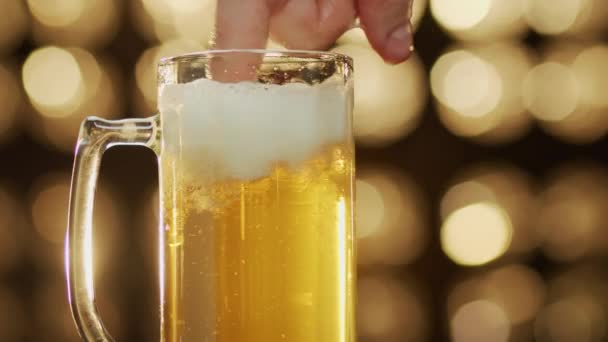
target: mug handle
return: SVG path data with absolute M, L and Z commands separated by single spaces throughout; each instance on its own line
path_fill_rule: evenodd
M 89 117 L 85 119 L 81 126 L 75 152 L 75 159 L 72 177 L 68 219 L 68 227 L 65 248 L 65 263 L 68 287 L 68 296 L 72 313 L 81 337 L 88 342 L 110 342 L 114 340 L 107 331 L 100 318 L 95 303 L 95 298 L 93 270 L 93 218 L 94 198 L 101 159 L 104 152 L 111 147 L 120 145 L 133 146 L 146 146 L 158 153 L 158 143 L 160 135 L 158 115 L 144 119 L 129 119 L 112 121 L 94 117 Z

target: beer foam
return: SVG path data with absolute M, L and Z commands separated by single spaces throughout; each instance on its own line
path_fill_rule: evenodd
M 347 101 L 344 87 L 336 83 L 326 82 L 316 86 L 300 83 L 278 85 L 249 82 L 233 83 L 223 83 L 206 79 L 200 79 L 189 83 L 164 85 L 160 90 L 159 101 L 163 130 L 163 154 L 180 159 L 190 171 L 222 177 L 250 180 L 268 175 L 274 162 L 286 162 L 293 168 L 311 157 L 325 145 L 344 141 L 348 130 Z

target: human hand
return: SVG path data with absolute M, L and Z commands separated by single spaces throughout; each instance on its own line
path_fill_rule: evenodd
M 327 48 L 352 26 L 356 18 L 360 17 L 360 22 L 371 45 L 385 61 L 392 63 L 402 62 L 411 54 L 413 43 L 410 19 L 413 0 L 218 0 L 216 36 L 216 49 L 255 49 L 264 48 L 269 37 L 291 49 L 319 50 Z

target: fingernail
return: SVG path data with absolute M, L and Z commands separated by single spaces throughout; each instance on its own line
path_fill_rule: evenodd
M 395 63 L 401 62 L 407 58 L 412 51 L 412 34 L 411 29 L 409 24 L 405 24 L 398 27 L 389 34 L 389 37 L 387 42 L 386 51 L 389 61 Z

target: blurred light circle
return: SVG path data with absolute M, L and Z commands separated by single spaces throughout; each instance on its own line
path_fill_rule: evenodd
M 492 4 L 492 0 L 461 0 L 457 1 L 445 0 L 431 0 L 431 11 L 437 21 L 447 28 L 451 29 L 460 30 L 473 27 L 481 22 L 488 14 Z
M 433 69 L 438 74 L 445 64 L 446 68 L 444 76 L 432 73 L 431 80 L 435 95 L 445 104 L 451 108 L 459 112 L 464 116 L 475 117 L 483 116 L 495 108 L 498 103 L 502 86 L 501 81 L 497 72 L 493 67 L 473 54 L 466 51 L 455 51 L 441 57 Z M 435 82 L 435 75 L 442 79 Z M 465 83 L 468 87 L 464 87 Z
M 120 109 L 122 104 L 120 80 L 120 76 L 113 64 L 105 59 L 98 59 L 87 51 L 77 48 L 70 48 L 65 50 L 74 60 L 79 71 L 80 77 L 78 86 L 77 97 L 63 106 L 44 106 L 33 102 L 39 118 L 31 121 L 28 127 L 32 135 L 42 143 L 51 145 L 63 151 L 72 151 L 75 145 L 81 122 L 88 115 L 94 114 L 106 118 L 115 118 Z
M 608 187 L 608 173 L 603 169 L 579 167 L 562 169 L 554 175 L 545 189 L 540 195 L 540 207 L 537 224 L 544 236 L 543 251 L 548 257 L 561 262 L 568 261 L 574 261 L 588 255 L 604 251 L 608 245 L 608 234 L 604 233 L 604 223 L 607 219 Z
M 420 296 L 406 285 L 391 276 L 372 275 L 370 276 L 363 276 L 359 279 L 357 287 L 358 297 L 358 335 L 362 338 L 396 341 L 414 341 L 425 340 L 428 333 L 428 324 L 426 311 L 420 300 Z
M 605 315 L 603 310 L 597 303 L 592 300 L 587 300 L 583 297 L 572 297 L 559 300 L 547 306 L 540 315 L 536 323 L 536 334 L 539 341 L 562 342 L 573 341 L 582 342 L 603 341 L 604 334 L 598 331 L 597 325 L 600 324 L 605 328 Z
M 431 3 L 431 9 L 434 16 L 438 23 L 447 30 L 449 34 L 460 40 L 477 41 L 486 41 L 516 36 L 523 34 L 527 28 L 523 19 L 524 16 L 525 0 L 512 0 L 508 1 L 494 0 L 469 0 L 463 1 L 441 0 L 433 0 Z
M 531 219 L 536 213 L 536 201 L 531 182 L 524 172 L 508 165 L 494 165 L 490 164 L 475 166 L 466 170 L 450 188 L 444 194 L 440 203 L 440 214 L 443 221 L 447 220 L 448 216 L 457 210 L 467 206 L 482 203 L 492 203 L 499 207 L 508 218 L 510 223 L 510 230 L 509 253 L 526 253 L 539 245 L 540 241 L 540 235 Z
M 84 14 L 87 0 L 56 0 L 52 2 L 43 0 L 27 0 L 28 5 L 33 16 L 44 25 L 49 26 L 67 26 L 73 23 Z
M 23 39 L 28 29 L 29 23 L 29 18 L 26 9 L 21 1 L 8 0 L 0 1 L 0 13 L 3 13 L 3 18 L 0 22 L 0 52 L 7 52 L 15 48 Z
M 357 64 L 357 71 L 355 75 L 355 85 L 354 132 L 358 142 L 364 145 L 379 146 L 389 144 L 408 134 L 417 126 L 426 102 L 427 93 L 426 88 L 426 77 L 420 59 L 414 55 L 407 62 L 397 65 L 390 65 L 385 63 L 376 52 L 366 47 L 355 44 L 337 46 L 333 51 L 346 54 L 353 57 Z
M 0 93 L 0 144 L 16 134 L 19 112 L 23 100 L 19 81 L 16 75 L 14 68 L 7 64 L 0 63 L 0 85 L 2 85 L 2 90 Z
M 450 259 L 461 265 L 468 266 L 478 266 L 491 262 L 505 253 L 511 243 L 512 227 L 509 218 L 500 207 L 492 203 L 481 202 L 462 207 L 451 213 L 445 220 L 441 228 L 440 236 L 442 249 Z
M 364 168 L 359 171 L 357 185 L 363 185 L 357 189 L 357 203 L 356 201 L 358 236 L 358 262 L 363 265 L 386 264 L 393 265 L 410 263 L 422 253 L 428 241 L 427 228 L 427 211 L 421 191 L 415 183 L 403 174 L 393 169 L 373 167 Z
M 459 308 L 451 319 L 450 326 L 450 331 L 453 342 L 505 342 L 509 341 L 511 326 L 508 316 L 502 307 L 495 303 L 487 300 L 477 300 L 466 304 Z
M 606 27 L 606 19 L 608 19 L 608 7 L 605 1 L 601 0 L 527 0 L 526 13 L 526 18 L 530 26 L 536 31 L 542 34 L 550 35 L 571 34 L 578 34 L 588 38 L 593 35 L 601 32 L 602 29 Z
M 56 246 L 63 246 L 67 227 L 68 202 L 70 191 L 70 177 L 66 174 L 49 174 L 36 180 L 31 190 L 31 207 L 30 211 L 33 225 L 39 236 L 44 240 Z M 102 266 L 106 264 L 113 252 L 119 245 L 118 232 L 122 223 L 119 203 L 107 186 L 102 185 L 97 188 L 95 199 L 94 221 L 93 225 L 95 250 L 96 277 L 100 274 L 99 269 L 104 270 Z
M 119 26 L 119 13 L 120 7 L 117 0 L 59 0 L 50 2 L 45 0 L 27 0 L 27 4 L 34 19 L 33 34 L 36 41 L 43 43 L 56 43 L 64 45 L 71 45 L 91 47 L 97 47 L 105 44 L 113 38 Z
M 511 43 L 495 43 L 463 49 L 455 48 L 451 49 L 437 60 L 431 71 L 431 88 L 436 101 L 441 121 L 454 134 L 474 139 L 479 142 L 492 144 L 510 141 L 519 137 L 525 133 L 530 125 L 531 119 L 524 109 L 520 91 L 521 83 L 530 67 L 530 55 L 523 46 Z
M 8 288 L 2 287 L 4 288 L 0 288 L 0 302 L 2 305 L 2 310 L 0 310 L 0 336 L 3 341 L 22 341 L 26 339 L 28 326 L 30 328 L 30 323 L 25 311 L 25 308 L 20 298 Z
M 33 105 L 43 112 L 48 113 L 48 115 L 60 117 L 70 113 L 78 104 L 78 100 L 83 94 L 83 77 L 78 63 L 72 54 L 67 50 L 60 48 L 51 46 L 38 49 L 31 53 L 26 60 L 23 66 L 22 76 L 25 90 Z M 49 112 L 45 111 L 46 108 L 52 109 Z
M 181 39 L 192 40 L 207 46 L 212 39 L 215 22 L 215 12 L 216 2 L 209 0 L 179 0 L 175 1 L 159 0 L 138 0 L 132 2 L 134 19 L 136 26 L 141 33 L 149 40 L 165 41 L 170 40 Z
M 539 121 L 541 126 L 546 132 L 567 142 L 575 144 L 585 144 L 594 142 L 602 138 L 608 131 L 608 118 L 605 114 L 606 106 L 602 105 L 604 97 L 601 93 L 604 81 L 602 77 L 605 63 L 602 59 L 604 52 L 601 46 L 593 45 L 587 46 L 569 41 L 550 44 L 545 49 L 544 62 L 531 71 L 523 84 L 524 99 L 528 108 Z
M 524 323 L 534 319 L 543 306 L 546 294 L 545 286 L 542 279 L 538 273 L 527 267 L 522 265 L 510 265 L 491 272 L 485 277 L 483 287 L 484 297 L 490 298 L 501 305 L 512 323 L 515 325 Z
M 202 45 L 194 41 L 188 40 L 171 40 L 145 50 L 139 58 L 136 64 L 135 71 L 135 77 L 138 93 L 143 99 L 144 104 L 142 109 L 146 114 L 156 110 L 157 82 L 157 66 L 160 58 L 172 56 L 187 53 L 199 51 L 203 49 Z
M 573 62 L 572 66 L 572 70 L 578 79 L 581 87 L 582 100 L 589 105 L 608 109 L 608 45 L 604 44 L 599 44 L 588 47 L 579 53 Z
M 558 121 L 562 120 L 573 113 L 577 107 L 581 92 L 579 84 L 574 74 L 567 66 L 553 62 L 546 62 L 535 67 L 530 71 L 523 84 L 524 100 L 527 107 L 538 119 L 546 121 Z
M 357 238 L 364 238 L 378 231 L 384 219 L 384 200 L 381 193 L 379 191 L 375 186 L 362 180 L 356 180 L 356 191 L 357 191 L 355 208 L 357 213 L 356 221 L 357 231 Z

